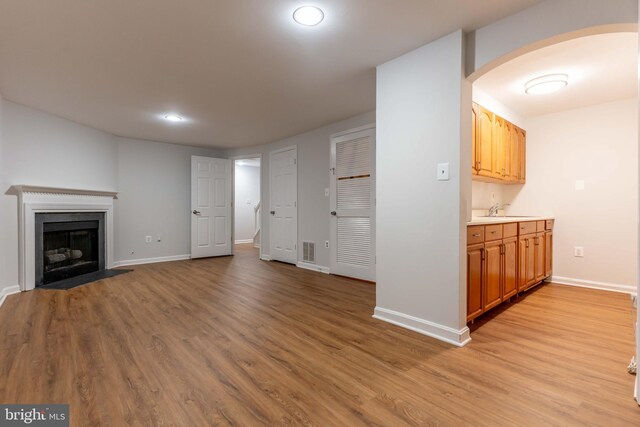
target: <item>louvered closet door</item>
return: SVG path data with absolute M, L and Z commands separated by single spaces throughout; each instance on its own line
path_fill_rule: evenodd
M 364 280 L 375 281 L 375 134 L 375 128 L 372 127 L 332 136 L 331 153 L 331 269 L 332 273 Z

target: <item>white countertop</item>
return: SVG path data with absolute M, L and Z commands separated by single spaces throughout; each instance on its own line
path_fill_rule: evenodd
M 491 217 L 477 216 L 473 216 L 471 220 L 467 222 L 467 225 L 482 225 L 502 223 L 524 222 L 529 221 L 539 221 L 544 220 L 553 219 L 553 217 L 540 216 L 499 216 Z

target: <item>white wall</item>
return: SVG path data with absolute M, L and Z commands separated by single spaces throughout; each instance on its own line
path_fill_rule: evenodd
M 120 191 L 115 204 L 115 261 L 177 256 L 189 254 L 190 200 L 190 155 L 220 156 L 220 152 L 216 150 L 145 141 L 123 139 L 70 121 L 4 100 L 0 105 L 0 289 L 18 285 L 18 238 L 17 197 L 6 193 L 11 185 L 22 184 L 85 189 Z M 159 233 L 162 239 L 160 243 L 144 244 L 144 235 L 151 235 L 155 238 Z
M 140 140 L 119 138 L 117 145 L 117 182 L 118 198 L 115 203 L 115 256 L 116 262 L 167 257 L 185 257 L 190 254 L 191 188 L 191 155 L 221 157 L 219 150 Z M 152 236 L 152 243 L 144 243 L 147 235 Z M 157 241 L 158 235 L 162 241 Z
M 638 212 L 638 107 L 636 98 L 527 119 L 527 183 L 523 186 L 504 186 L 505 201 L 512 203 L 507 212 L 511 215 L 549 215 L 556 218 L 554 233 L 554 277 L 574 279 L 636 287 L 638 262 L 637 234 Z M 574 246 L 584 246 L 584 258 L 574 258 Z M 575 180 L 585 180 L 585 191 L 575 191 Z
M 376 317 L 461 345 L 470 338 L 466 322 L 466 233 L 467 208 L 470 203 L 471 165 L 471 87 L 463 78 L 463 33 L 459 31 L 377 67 L 377 260 Z M 436 181 L 436 165 L 442 162 L 450 162 L 450 181 Z
M 260 167 L 251 165 L 239 165 L 236 160 L 235 171 L 235 203 L 234 208 L 235 212 L 234 223 L 234 239 L 236 242 L 241 241 L 253 240 L 255 229 L 255 213 L 254 209 L 260 201 Z
M 473 79 L 492 68 L 527 51 L 569 39 L 581 35 L 595 34 L 612 30 L 627 31 L 637 31 L 638 19 L 638 2 L 634 0 L 547 0 L 520 12 L 506 17 L 470 33 L 467 38 L 466 74 Z
M 330 268 L 329 249 L 324 248 L 324 241 L 329 240 L 330 226 L 330 208 L 329 197 L 325 197 L 325 188 L 329 188 L 330 138 L 332 134 L 373 123 L 376 121 L 375 111 L 338 122 L 298 135 L 265 145 L 227 151 L 227 157 L 252 156 L 256 154 L 262 154 L 261 176 L 262 198 L 262 235 L 261 254 L 269 255 L 269 160 L 269 152 L 284 147 L 296 145 L 298 158 L 298 260 L 302 261 L 302 240 L 316 242 L 316 263 L 320 266 Z
M 4 177 L 0 194 L 1 232 L 0 244 L 2 255 L 2 270 L 0 274 L 0 287 L 14 286 L 18 284 L 18 239 L 17 196 L 4 194 L 11 185 L 22 184 L 75 188 L 87 188 L 101 190 L 116 190 L 116 178 L 117 142 L 115 136 L 4 100 L 2 104 L 3 124 L 2 128 L 3 162 L 2 166 Z

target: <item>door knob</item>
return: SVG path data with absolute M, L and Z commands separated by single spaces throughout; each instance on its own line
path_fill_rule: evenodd
M 198 215 L 202 212 L 195 210 L 194 209 L 192 213 L 195 215 Z
M 275 215 L 275 211 L 270 211 L 271 216 L 272 215 Z
M 333 216 L 336 216 L 337 214 L 337 212 L 336 211 L 332 211 L 329 213 Z

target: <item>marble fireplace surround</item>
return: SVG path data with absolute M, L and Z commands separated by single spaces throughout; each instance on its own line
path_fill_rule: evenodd
M 35 217 L 37 213 L 52 213 L 101 212 L 105 213 L 105 269 L 113 268 L 114 260 L 114 220 L 113 215 L 114 201 L 118 192 L 73 189 L 23 185 L 16 185 L 11 188 L 18 196 L 19 229 L 18 233 L 19 255 L 19 284 L 21 292 L 35 289 Z

